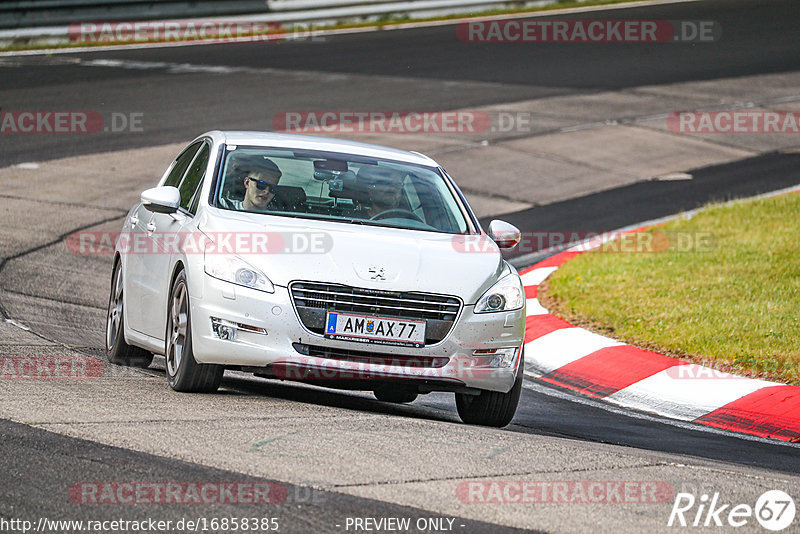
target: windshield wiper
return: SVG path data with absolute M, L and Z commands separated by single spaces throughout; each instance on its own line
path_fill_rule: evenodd
M 346 222 L 352 224 L 362 225 L 369 226 L 390 227 L 394 227 L 365 219 L 345 218 L 340 218 L 338 219 L 334 219 L 335 221 Z

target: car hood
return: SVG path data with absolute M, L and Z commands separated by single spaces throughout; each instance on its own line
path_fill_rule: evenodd
M 505 264 L 497 247 L 486 235 L 468 236 L 265 215 L 248 214 L 215 210 L 213 216 L 206 213 L 199 217 L 198 229 L 218 243 L 227 238 L 236 253 L 247 262 L 263 271 L 275 285 L 286 287 L 290 282 L 301 280 L 335 283 L 364 288 L 403 291 L 416 291 L 459 296 L 466 304 L 474 304 L 481 295 L 498 280 L 505 269 Z

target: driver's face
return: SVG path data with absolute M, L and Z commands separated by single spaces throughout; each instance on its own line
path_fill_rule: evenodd
M 389 209 L 398 207 L 402 190 L 401 182 L 397 177 L 386 174 L 382 174 L 375 177 L 369 188 L 370 195 L 370 199 L 374 208 Z
M 265 209 L 274 196 L 274 192 L 272 187 L 278 183 L 280 176 L 276 174 L 265 172 L 254 171 L 249 173 L 244 179 L 246 190 L 244 205 L 245 209 Z

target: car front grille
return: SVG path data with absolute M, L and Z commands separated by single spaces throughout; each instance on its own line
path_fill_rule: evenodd
M 323 334 L 327 312 L 364 314 L 408 320 L 426 320 L 426 345 L 437 343 L 446 337 L 452 328 L 461 309 L 461 301 L 457 297 L 416 292 L 399 292 L 358 288 L 343 285 L 303 281 L 290 283 L 290 292 L 293 304 L 304 326 L 314 333 Z

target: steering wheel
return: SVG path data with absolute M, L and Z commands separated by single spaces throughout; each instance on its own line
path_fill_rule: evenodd
M 371 217 L 370 220 L 378 220 L 388 218 L 395 215 L 402 216 L 402 218 L 412 219 L 424 224 L 426 223 L 417 215 L 413 212 L 409 210 L 397 208 L 385 210 Z

